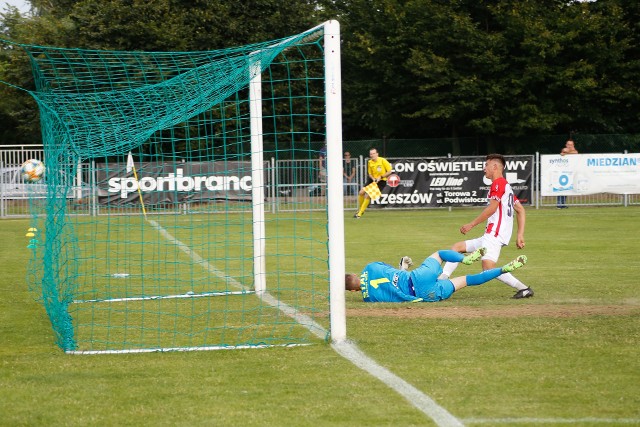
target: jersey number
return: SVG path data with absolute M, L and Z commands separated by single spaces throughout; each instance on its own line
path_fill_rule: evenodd
M 386 278 L 382 278 L 378 279 L 370 280 L 369 283 L 373 288 L 377 289 L 380 284 L 390 282 L 390 280 Z
M 507 216 L 512 218 L 513 214 L 514 196 L 511 192 L 509 195 L 507 207 Z

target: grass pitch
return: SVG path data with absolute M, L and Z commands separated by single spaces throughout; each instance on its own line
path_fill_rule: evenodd
M 636 248 L 640 208 L 573 208 L 561 211 L 527 209 L 526 249 L 520 252 L 511 245 L 503 250 L 501 260 L 505 263 L 520 253 L 528 254 L 529 264 L 514 274 L 536 291 L 534 299 L 512 300 L 513 290 L 497 281 L 459 291 L 447 302 L 428 304 L 364 304 L 356 293 L 347 294 L 348 335 L 372 358 L 425 393 L 467 425 L 640 425 L 640 357 L 640 299 L 637 292 L 640 263 Z M 255 426 L 427 426 L 435 423 L 386 386 L 352 365 L 324 343 L 302 348 L 126 355 L 67 356 L 56 345 L 44 310 L 27 290 L 25 276 L 27 220 L 4 220 L 0 222 L 0 273 L 4 279 L 0 283 L 0 425 L 232 425 Z M 380 260 L 394 264 L 404 254 L 417 261 L 463 238 L 456 230 L 479 214 L 478 208 L 443 211 L 370 211 L 358 222 L 346 216 L 346 269 L 357 273 L 367 262 Z M 456 275 L 479 271 L 477 266 L 459 266 Z M 480 225 L 469 234 L 474 238 L 482 232 Z

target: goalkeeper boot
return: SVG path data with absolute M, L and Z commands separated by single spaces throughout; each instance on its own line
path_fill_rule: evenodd
M 534 292 L 530 287 L 526 287 L 528 288 L 520 290 L 511 298 L 516 299 L 529 298 L 533 296 L 534 296 Z
M 413 264 L 412 259 L 408 256 L 403 256 L 400 260 L 399 265 L 399 269 L 406 271 L 410 270 L 409 269 Z
M 512 272 L 519 268 L 523 267 L 527 262 L 527 258 L 526 255 L 520 255 L 514 260 L 502 267 L 502 272 L 505 273 Z
M 486 253 L 486 248 L 482 247 L 475 251 L 465 256 L 461 262 L 466 265 L 470 265 L 474 262 L 482 258 Z

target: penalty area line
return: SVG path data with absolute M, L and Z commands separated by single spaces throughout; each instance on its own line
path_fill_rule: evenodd
M 336 352 L 356 366 L 365 371 L 405 398 L 412 405 L 434 421 L 440 427 L 457 427 L 464 426 L 463 423 L 421 391 L 379 364 L 364 353 L 352 341 L 346 340 L 331 345 Z M 288 316 L 293 318 L 300 324 L 322 340 L 330 334 L 327 330 L 308 316 L 301 314 L 294 308 L 274 297 L 265 291 L 255 295 L 265 302 L 278 309 Z M 244 285 L 217 269 L 186 245 L 177 239 L 155 221 L 147 220 L 153 227 L 169 241 L 178 247 L 195 261 L 217 276 L 228 280 L 235 286 L 243 290 L 249 290 Z

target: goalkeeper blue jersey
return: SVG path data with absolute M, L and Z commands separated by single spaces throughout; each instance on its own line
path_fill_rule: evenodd
M 421 300 L 415 296 L 409 272 L 400 270 L 382 262 L 374 262 L 367 265 L 362 272 L 360 278 L 360 284 L 364 302 L 400 302 Z

